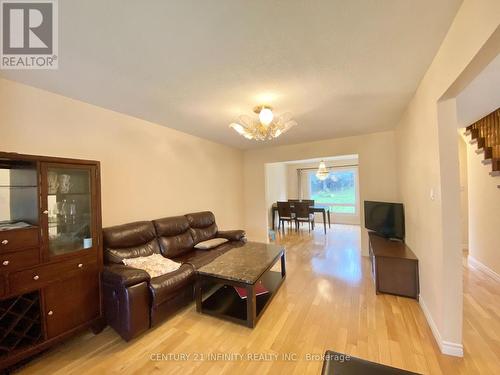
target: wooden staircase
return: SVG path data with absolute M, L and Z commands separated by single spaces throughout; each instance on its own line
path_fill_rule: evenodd
M 471 136 L 470 144 L 477 144 L 476 154 L 484 153 L 484 158 L 481 162 L 486 165 L 491 164 L 490 176 L 500 176 L 500 107 L 498 109 L 489 114 L 466 128 L 465 136 Z

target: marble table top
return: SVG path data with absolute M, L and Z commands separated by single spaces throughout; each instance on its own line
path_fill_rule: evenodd
M 202 267 L 197 270 L 198 274 L 232 280 L 249 284 L 254 284 L 271 265 L 275 263 L 285 249 L 281 246 L 271 244 L 252 242 L 247 242 L 244 246 L 232 249 L 218 257 L 210 263 Z

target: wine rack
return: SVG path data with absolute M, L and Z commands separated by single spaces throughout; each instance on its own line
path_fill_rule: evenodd
M 42 333 L 39 292 L 35 291 L 27 294 L 20 295 L 15 297 L 0 301 L 0 359 L 17 351 L 25 349 L 38 343 L 42 338 Z

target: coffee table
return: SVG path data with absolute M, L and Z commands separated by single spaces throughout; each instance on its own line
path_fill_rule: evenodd
M 285 254 L 285 247 L 269 244 L 252 242 L 248 242 L 244 246 L 232 249 L 218 257 L 210 263 L 198 269 L 195 290 L 196 308 L 198 312 L 229 320 L 253 328 L 260 318 L 286 277 Z M 260 295 L 256 295 L 256 286 L 261 283 L 268 292 Z M 234 287 L 244 288 L 247 298 L 241 298 Z M 281 267 L 280 273 L 271 269 L 280 259 Z M 209 293 L 204 293 L 205 285 L 213 285 Z
M 417 373 L 368 361 L 333 351 L 327 350 L 324 355 L 324 360 L 321 375 L 364 375 L 368 374 L 373 375 L 422 375 Z

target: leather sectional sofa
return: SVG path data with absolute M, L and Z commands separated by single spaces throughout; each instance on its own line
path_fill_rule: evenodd
M 127 341 L 133 338 L 172 315 L 180 308 L 194 300 L 194 286 L 196 269 L 210 262 L 217 257 L 235 247 L 242 246 L 247 239 L 243 230 L 219 231 L 212 212 L 200 212 L 174 217 L 169 217 L 152 221 L 141 221 L 103 229 L 105 266 L 102 275 L 105 314 L 107 322 Z M 122 259 L 151 255 L 158 252 L 164 256 L 182 264 L 178 270 L 153 278 L 145 271 L 124 265 Z M 197 243 L 217 237 L 227 238 L 229 241 L 210 250 L 198 250 L 194 248 Z

